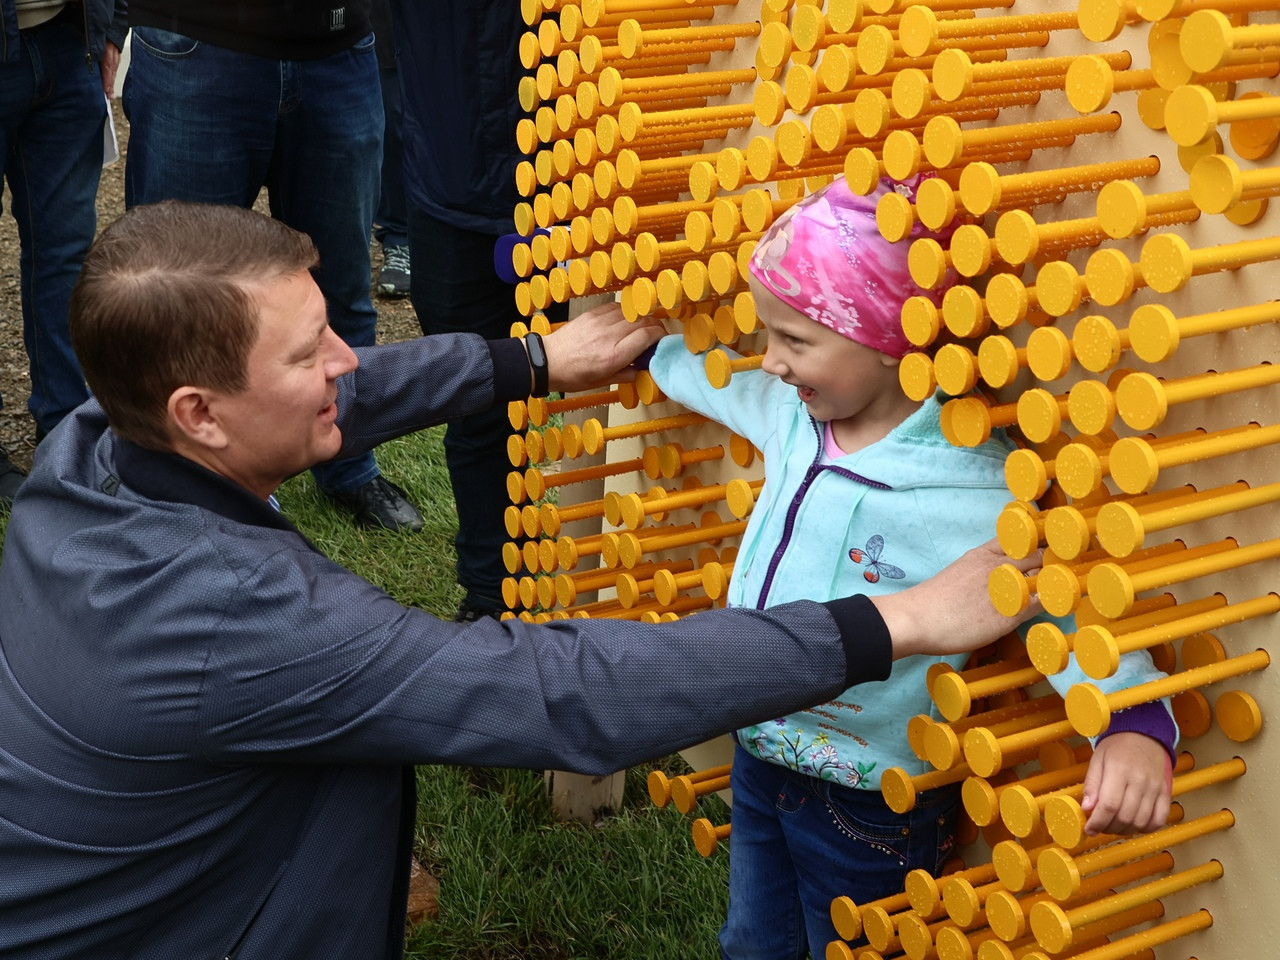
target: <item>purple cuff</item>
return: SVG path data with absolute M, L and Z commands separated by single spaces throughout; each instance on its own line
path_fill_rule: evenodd
M 1176 762 L 1177 729 L 1173 720 L 1161 702 L 1147 702 L 1113 713 L 1107 730 L 1099 737 L 1099 741 L 1110 735 L 1121 732 L 1133 732 L 1143 734 L 1160 742 L 1169 754 L 1171 761 Z

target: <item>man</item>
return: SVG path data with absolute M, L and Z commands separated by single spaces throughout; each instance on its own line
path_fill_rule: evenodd
M 0 161 L 12 195 L 11 210 L 19 228 L 23 332 L 30 365 L 31 391 L 28 408 L 36 424 L 37 442 L 88 395 L 70 343 L 67 327 L 68 302 L 83 259 L 96 231 L 95 202 L 103 158 L 103 128 L 116 71 L 127 26 L 124 0 L 0 0 Z M 0 502 L 10 503 L 24 476 L 0 447 Z
M 287 476 L 435 422 L 527 394 L 535 375 L 566 389 L 587 389 L 638 354 L 657 333 L 600 310 L 545 338 L 547 370 L 533 370 L 521 342 L 456 334 L 352 352 L 328 327 L 309 240 L 275 221 L 237 208 L 166 204 L 136 208 L 104 232 L 90 252 L 72 306 L 72 335 L 94 395 L 52 438 L 17 501 L 0 569 L 0 894 L 0 954 L 8 958 L 399 958 L 414 809 L 413 763 L 447 762 L 609 771 L 831 696 L 850 683 L 886 677 L 891 656 L 972 648 L 1012 627 L 978 596 L 999 553 L 978 550 L 928 584 L 890 597 L 790 604 L 767 611 L 718 611 L 651 628 L 617 621 L 574 620 L 541 627 L 486 618 L 459 626 L 401 606 L 364 580 L 326 560 L 270 504 L 271 493 Z
M 325 0 L 238 0 L 216 3 L 192 3 L 187 0 L 133 0 L 129 10 L 133 33 L 132 55 L 122 101 L 132 127 L 126 167 L 126 206 L 168 199 L 251 206 L 265 185 L 273 216 L 313 237 L 321 256 L 316 278 L 327 300 L 334 329 L 352 347 L 375 343 L 377 315 L 370 298 L 370 232 L 378 199 L 383 120 L 377 61 L 369 17 L 369 0 L 335 4 Z M 418 531 L 423 520 L 400 488 L 383 477 L 370 450 L 359 455 L 325 464 L 314 472 L 318 487 L 367 526 Z

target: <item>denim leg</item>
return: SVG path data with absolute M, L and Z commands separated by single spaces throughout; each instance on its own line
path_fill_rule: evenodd
M 375 344 L 377 314 L 370 297 L 371 269 L 369 246 L 381 163 L 383 118 L 372 33 L 349 50 L 315 61 L 286 61 L 277 143 L 267 180 L 272 215 L 311 236 L 320 254 L 316 280 L 326 298 L 332 327 L 351 347 Z M 372 452 L 358 457 L 321 464 L 312 470 L 318 486 L 329 492 L 349 492 L 379 475 Z
M 409 213 L 411 261 L 411 300 L 425 335 L 469 331 L 491 340 L 509 336 L 511 323 L 522 318 L 515 307 L 512 287 L 498 278 L 493 268 L 493 248 L 496 237 L 455 227 L 412 207 Z M 512 430 L 503 404 L 488 411 L 449 422 L 443 442 L 459 520 L 457 538 L 457 581 L 471 593 L 498 602 L 502 580 L 507 574 L 501 560 L 501 547 L 508 539 L 503 521 L 503 509 L 510 503 L 504 480 L 512 468 L 507 455 L 507 440 Z
M 266 181 L 275 143 L 281 72 L 279 61 L 244 55 L 156 28 L 134 28 L 131 60 L 121 100 L 131 126 L 125 173 L 127 207 L 169 199 L 251 207 Z
M 124 89 L 124 108 L 132 123 L 126 174 L 126 205 L 172 199 L 251 206 L 266 185 L 274 216 L 313 237 L 322 261 L 315 278 L 326 296 L 332 327 L 353 347 L 374 343 L 377 317 L 369 297 L 369 233 L 377 191 L 382 121 L 371 38 L 340 54 L 314 62 L 279 61 L 234 52 L 166 31 L 146 27 L 135 29 L 133 54 Z M 354 489 L 379 474 L 372 454 L 322 465 L 314 471 L 321 488 L 336 492 Z
M 0 147 L 20 240 L 20 282 L 24 339 L 30 365 L 31 391 L 28 407 L 41 435 L 50 432 L 64 416 L 89 397 L 70 339 L 68 317 L 70 296 L 96 228 L 95 202 L 102 165 L 102 133 L 106 110 L 98 67 L 86 65 L 84 40 L 70 24 L 58 20 L 21 33 L 21 60 L 0 65 Z
M 805 792 L 786 768 L 759 760 L 736 745 L 730 781 L 733 794 L 729 856 L 729 894 L 727 918 L 718 936 L 723 960 L 802 960 L 809 952 L 803 915 L 800 904 L 796 872 L 781 817 L 806 803 Z
M 878 791 L 857 790 L 813 778 L 758 759 L 738 748 L 734 757 L 729 919 L 720 933 L 723 956 L 780 960 L 801 957 L 810 949 L 814 957 L 824 957 L 827 943 L 838 937 L 830 918 L 830 902 L 842 894 L 861 904 L 900 892 L 909 870 L 920 868 L 936 873 L 952 849 L 959 806 L 958 790 L 948 788 L 922 794 L 915 809 L 904 816 L 891 812 Z
M 385 121 L 378 207 L 374 219 L 374 236 L 385 248 L 408 245 L 407 205 L 403 181 L 403 149 L 400 130 L 402 115 L 399 70 L 392 68 L 380 68 L 379 75 Z

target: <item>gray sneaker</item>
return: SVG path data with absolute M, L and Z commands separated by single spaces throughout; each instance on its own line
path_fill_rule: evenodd
M 408 245 L 382 247 L 384 262 L 378 277 L 377 292 L 380 297 L 393 298 L 403 298 L 410 294 L 410 255 Z

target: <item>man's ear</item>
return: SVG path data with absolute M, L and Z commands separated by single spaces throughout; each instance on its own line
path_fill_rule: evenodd
M 213 408 L 213 396 L 211 391 L 201 387 L 183 386 L 173 391 L 168 400 L 167 409 L 170 427 L 179 443 L 189 443 L 206 449 L 221 449 L 227 446 L 228 438 Z

